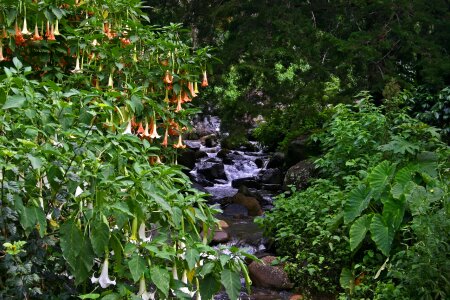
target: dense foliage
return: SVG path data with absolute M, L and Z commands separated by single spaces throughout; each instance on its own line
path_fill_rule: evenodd
M 355 105 L 338 105 L 332 108 L 334 115 L 326 124 L 322 133 L 313 137 L 321 142 L 325 152 L 315 163 L 321 172 L 322 179 L 316 179 L 306 191 L 295 191 L 290 195 L 280 195 L 275 204 L 275 209 L 259 220 L 269 235 L 273 237 L 278 249 L 287 257 L 287 270 L 298 286 L 308 288 L 310 293 L 332 293 L 344 289 L 346 296 L 342 298 L 410 299 L 415 298 L 425 299 L 448 298 L 450 292 L 448 283 L 450 279 L 449 250 L 450 233 L 449 172 L 449 147 L 441 142 L 438 130 L 410 117 L 402 110 L 393 110 L 374 106 L 366 94 L 362 94 Z
M 197 85 L 208 86 L 205 69 L 210 56 L 207 48 L 193 50 L 185 41 L 184 30 L 178 25 L 159 27 L 148 25 L 137 0 L 102 1 L 12 1 L 2 1 L 0 12 L 1 37 L 0 42 L 0 181 L 1 188 L 0 203 L 0 298 L 31 299 L 70 299 L 79 296 L 85 299 L 140 299 L 191 298 L 194 294 L 209 300 L 223 285 L 232 299 L 236 299 L 240 289 L 239 271 L 246 269 L 237 248 L 225 253 L 209 246 L 209 232 L 216 226 L 215 209 L 207 206 L 203 194 L 191 188 L 189 179 L 176 164 L 177 153 L 183 146 L 182 135 L 187 129 L 190 114 L 196 111 L 190 103 L 198 91 Z

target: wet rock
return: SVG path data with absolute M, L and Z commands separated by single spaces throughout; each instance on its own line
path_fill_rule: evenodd
M 264 160 L 261 158 L 256 158 L 254 162 L 255 162 L 255 164 L 258 168 L 262 168 L 264 165 Z
M 303 135 L 298 137 L 289 143 L 287 151 L 285 160 L 287 169 L 288 168 L 303 160 L 304 160 L 315 154 L 319 151 L 317 146 L 309 141 L 309 135 Z
M 203 187 L 209 187 L 214 186 L 214 183 L 208 180 L 201 174 L 197 173 L 194 177 L 194 175 L 190 175 L 192 181 Z
M 261 206 L 264 206 L 271 205 L 273 201 L 272 200 L 273 194 L 270 192 L 266 190 L 262 190 L 259 188 L 249 188 L 245 185 L 241 185 L 238 190 L 238 191 L 246 196 L 248 196 L 253 197 L 257 199 Z
M 213 181 L 216 179 L 220 179 L 227 180 L 227 178 L 224 167 L 223 163 L 211 162 L 203 162 L 198 165 L 197 173 L 204 175 L 205 179 L 209 181 Z
M 245 217 L 249 215 L 248 209 L 244 206 L 240 204 L 233 203 L 228 205 L 223 209 L 223 213 L 226 215 L 237 217 Z
M 216 147 L 218 144 L 218 140 L 216 135 L 215 134 L 211 134 L 206 136 L 205 136 L 201 138 L 201 140 L 205 147 L 209 148 Z
M 224 159 L 222 158 L 224 158 L 231 153 L 231 151 L 227 149 L 222 149 L 217 153 L 217 157 Z
M 213 244 L 225 243 L 229 241 L 230 239 L 230 238 L 229 234 L 225 231 L 215 231 L 212 241 Z
M 268 169 L 275 168 L 282 169 L 284 165 L 285 160 L 285 156 L 284 153 L 280 152 L 277 152 L 273 154 L 271 158 L 270 158 L 266 167 Z
M 253 197 L 246 196 L 243 194 L 238 192 L 237 194 L 232 197 L 231 202 L 237 204 L 244 206 L 248 211 L 248 215 L 251 216 L 258 216 L 262 215 L 263 212 L 259 203 L 257 199 Z
M 287 172 L 284 179 L 283 187 L 284 191 L 289 189 L 289 185 L 293 185 L 299 190 L 304 189 L 307 187 L 309 179 L 316 174 L 315 168 L 313 164 L 310 160 L 304 160 L 289 168 Z
M 241 178 L 233 180 L 232 183 L 232 187 L 235 188 L 241 188 L 241 186 L 244 186 L 248 188 L 253 188 L 257 189 L 261 187 L 261 184 L 253 177 L 244 177 L 246 178 Z
M 229 228 L 229 224 L 225 221 L 223 220 L 219 220 L 218 224 L 218 228 L 220 229 L 224 229 Z
M 196 157 L 196 153 L 194 150 L 187 148 L 183 151 L 182 151 L 180 155 L 178 156 L 177 161 L 179 164 L 184 166 L 190 169 L 192 169 L 195 167 Z
M 258 176 L 259 179 L 262 183 L 267 184 L 282 184 L 283 182 L 283 175 L 281 170 L 280 169 L 272 168 L 274 169 L 270 169 L 262 170 Z
M 286 273 L 281 266 L 272 266 L 271 263 L 277 258 L 273 256 L 267 256 L 262 258 L 262 262 L 253 262 L 248 266 L 250 278 L 251 278 L 255 286 L 276 289 L 282 290 L 283 289 L 290 289 L 294 286 L 290 281 Z
M 206 157 L 208 157 L 208 154 L 206 152 L 202 151 L 196 151 L 195 156 L 196 159 L 200 159 Z
M 249 142 L 244 142 L 239 148 L 239 150 L 246 152 L 258 152 L 259 150 L 257 145 Z
M 199 150 L 201 146 L 201 142 L 196 140 L 184 140 L 184 142 L 188 149 L 193 149 L 191 150 L 197 151 Z

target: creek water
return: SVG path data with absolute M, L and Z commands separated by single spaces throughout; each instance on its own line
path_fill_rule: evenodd
M 235 246 L 240 248 L 248 253 L 255 254 L 264 253 L 266 249 L 266 240 L 263 236 L 262 230 L 258 225 L 254 223 L 254 217 L 246 215 L 240 211 L 224 205 L 226 199 L 235 195 L 239 190 L 232 185 L 233 181 L 245 178 L 256 178 L 265 167 L 269 158 L 269 154 L 264 152 L 257 147 L 256 143 L 252 143 L 251 152 L 246 149 L 239 149 L 233 150 L 226 155 L 227 161 L 223 156 L 218 157 L 221 148 L 219 143 L 207 147 L 199 140 L 189 140 L 185 143 L 207 154 L 196 160 L 195 166 L 190 172 L 191 178 L 201 186 L 205 181 L 201 179 L 202 175 L 198 172 L 205 163 L 212 163 L 223 164 L 225 176 L 220 179 L 216 179 L 202 186 L 211 196 L 210 202 L 221 204 L 224 212 L 216 217 L 225 221 L 229 226 L 226 230 L 229 236 L 229 240 L 221 245 L 230 246 Z M 252 294 L 248 295 L 245 291 L 245 280 L 241 279 L 242 286 L 243 286 L 240 299 L 251 299 L 256 300 L 261 299 L 289 299 L 292 293 L 285 291 L 278 291 L 262 288 L 252 287 Z M 265 210 L 270 209 L 273 196 L 273 192 L 258 190 L 260 196 L 268 206 L 262 207 Z M 210 132 L 214 132 L 219 135 L 220 120 L 216 119 L 209 119 Z M 229 298 L 224 291 L 215 296 L 215 300 L 225 300 Z

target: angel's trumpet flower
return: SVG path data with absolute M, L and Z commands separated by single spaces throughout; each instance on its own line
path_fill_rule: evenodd
M 27 27 L 27 23 L 26 18 L 24 18 L 22 31 L 20 32 L 24 35 L 30 35 L 31 33 L 28 29 Z
M 22 33 L 19 28 L 17 23 L 16 21 L 15 28 L 15 44 L 18 45 L 23 45 L 25 42 L 25 38 L 24 38 Z
M 60 35 L 59 28 L 59 22 L 57 19 L 56 21 L 53 34 L 56 36 L 56 35 Z
M 70 72 L 75 73 L 81 73 L 82 71 L 82 69 L 80 67 L 80 63 L 79 56 L 77 56 L 76 60 L 76 64 L 75 69 Z
M 167 70 L 163 79 L 163 82 L 167 84 L 171 84 L 173 80 L 173 77 L 168 70 Z
M 4 26 L 3 28 L 2 34 L 1 38 L 3 39 L 8 38 L 8 34 Z
M 152 121 L 152 127 L 151 131 L 150 138 L 155 139 L 153 138 L 157 138 L 157 139 L 161 137 L 162 136 L 158 135 L 157 130 L 155 118 L 153 118 Z
M 108 85 L 106 85 L 112 89 L 114 88 L 113 79 L 112 73 L 110 73 L 108 80 Z
M 185 148 L 186 146 L 187 145 L 183 145 L 182 140 L 181 133 L 178 138 L 178 143 L 173 145 L 174 148 Z
M 161 146 L 166 147 L 168 146 L 168 128 L 169 128 L 167 125 L 165 132 L 163 142 L 162 141 Z
M 132 124 L 131 119 L 128 123 L 126 128 L 124 132 L 122 133 L 125 134 L 132 134 Z
M 203 79 L 201 85 L 202 87 L 206 87 L 208 86 L 208 82 L 206 70 L 204 71 L 203 72 Z
M 175 110 L 175 112 L 178 112 L 182 110 L 181 102 L 182 104 L 181 93 L 178 97 L 177 102 L 177 106 Z
M 197 97 L 197 95 L 195 91 L 194 84 L 191 82 L 188 83 L 188 88 L 190 92 L 192 97 L 195 98 L 193 97 Z
M 101 44 L 96 40 L 98 39 L 94 39 L 91 44 L 91 45 L 95 47 L 95 46 L 99 46 Z
M 141 121 L 139 124 L 139 126 L 137 132 L 137 134 L 141 136 L 142 134 L 143 136 L 145 131 L 144 129 Z
M 155 299 L 155 295 L 156 291 L 152 293 L 147 291 L 146 286 L 145 278 L 143 275 L 140 279 L 139 288 L 139 292 L 138 290 L 137 296 L 139 296 L 142 298 L 140 299 L 146 300 Z
M 169 103 L 170 99 L 169 101 L 168 92 L 170 91 L 166 89 L 165 91 L 165 95 L 164 102 Z
M 116 285 L 116 281 L 110 279 L 108 273 L 108 269 L 109 265 L 108 258 L 105 258 L 100 276 L 101 277 L 96 278 L 95 276 L 92 276 L 91 281 L 93 283 L 99 283 L 102 288 L 106 288 L 111 285 Z
M 55 41 L 56 39 L 54 33 L 54 25 L 52 24 L 51 23 L 50 32 L 47 38 L 48 41 Z
M 3 45 L 0 44 L 0 62 L 4 61 L 5 59 L 3 55 Z
M 143 221 L 140 226 L 138 231 L 139 239 L 144 242 L 148 242 L 151 241 L 152 237 L 151 235 L 148 237 L 146 237 L 145 229 L 145 224 Z
M 36 41 L 44 40 L 43 39 L 43 37 L 39 35 L 39 32 L 37 23 L 36 22 L 35 27 L 34 34 L 32 38 L 31 39 L 31 40 Z
M 149 128 L 149 124 L 147 121 L 143 135 L 145 138 L 150 138 Z

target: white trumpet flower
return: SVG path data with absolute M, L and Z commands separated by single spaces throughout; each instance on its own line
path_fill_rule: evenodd
M 99 283 L 102 288 L 106 288 L 111 285 L 116 285 L 116 281 L 114 280 L 110 280 L 108 273 L 108 264 L 109 266 L 108 258 L 106 258 L 103 264 L 102 271 L 100 275 L 101 276 L 97 278 L 94 276 L 92 276 L 91 281 L 93 283 Z
M 27 22 L 25 18 L 24 17 L 23 28 L 21 32 L 22 34 L 26 35 L 30 35 L 31 33 L 27 28 Z
M 140 280 L 139 290 L 137 294 L 137 296 L 142 296 L 140 297 L 144 300 L 154 300 L 156 291 L 152 293 L 151 292 L 147 292 L 146 287 L 145 277 L 143 275 Z
M 144 242 L 148 242 L 151 241 L 152 238 L 150 234 L 149 237 L 146 237 L 145 232 L 145 224 L 146 223 L 142 222 L 139 228 L 138 233 L 140 240 Z
M 128 123 L 128 124 L 124 132 L 122 133 L 125 134 L 132 134 L 132 128 L 131 119 Z

